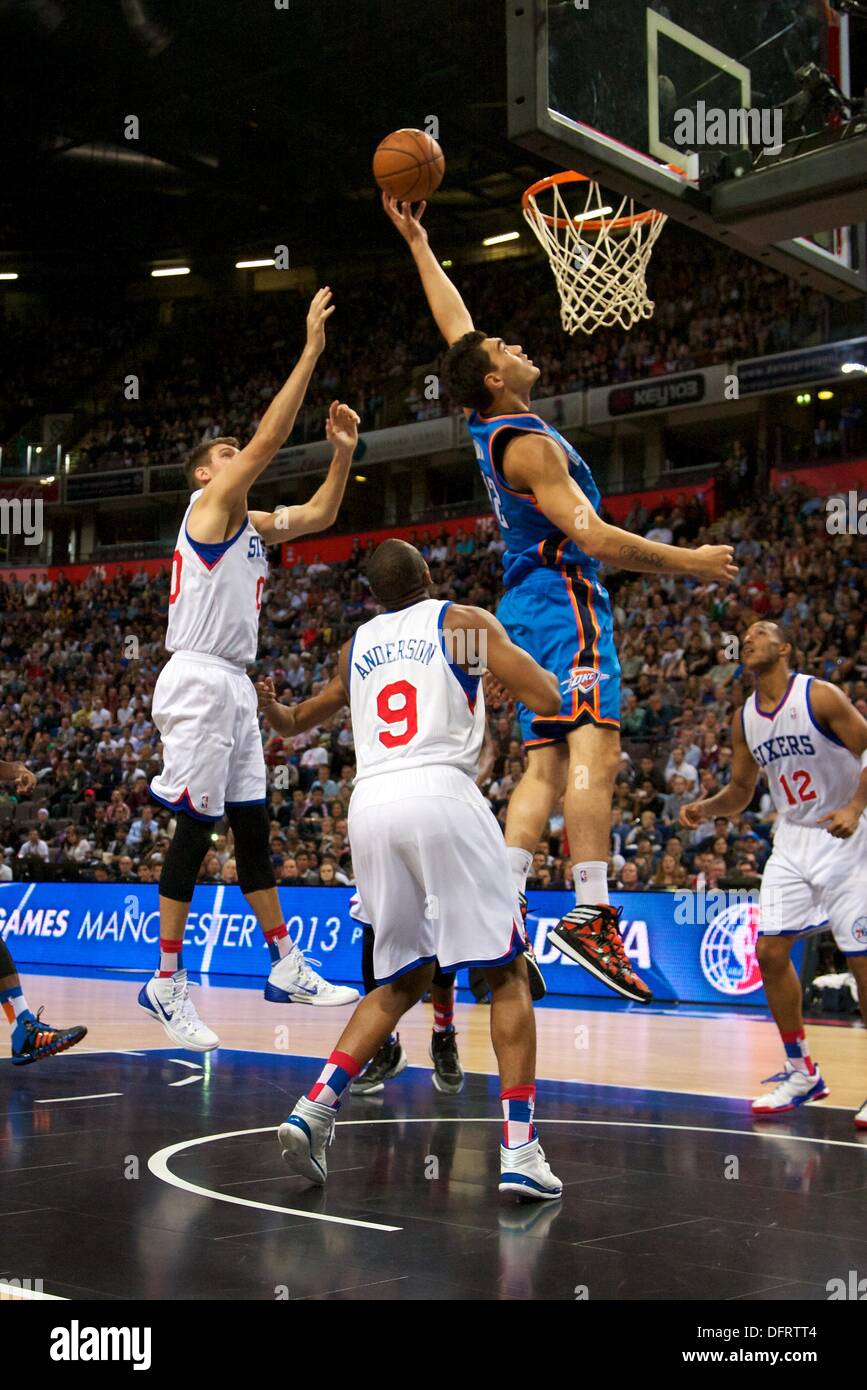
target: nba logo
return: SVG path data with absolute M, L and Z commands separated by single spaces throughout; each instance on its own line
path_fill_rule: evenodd
M 759 910 L 756 903 L 735 903 L 717 915 L 707 928 L 700 946 L 700 964 L 704 976 L 714 989 L 726 995 L 742 995 L 752 993 L 762 986 L 761 972 L 756 952 L 756 941 L 759 923 Z

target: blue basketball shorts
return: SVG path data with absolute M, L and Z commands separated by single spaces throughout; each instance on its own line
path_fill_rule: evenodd
M 620 667 L 614 643 L 612 610 L 607 590 L 595 579 L 584 577 L 574 570 L 536 569 L 506 592 L 496 612 L 512 641 L 531 655 L 542 667 L 556 674 L 563 694 L 560 714 L 541 718 L 518 702 L 517 711 L 524 744 L 531 747 L 563 740 L 570 730 L 588 723 L 619 729 L 621 696 Z

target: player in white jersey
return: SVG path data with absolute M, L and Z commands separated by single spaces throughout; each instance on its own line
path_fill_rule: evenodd
M 358 416 L 347 406 L 332 403 L 325 432 L 335 451 L 326 480 L 307 503 L 267 513 L 248 510 L 247 493 L 288 438 L 325 341 L 325 323 L 333 311 L 327 287 L 315 295 L 308 314 L 306 344 L 296 367 L 265 413 L 253 437 L 243 449 L 231 437 L 205 441 L 194 449 L 185 468 L 193 492 L 182 523 L 173 560 L 166 645 L 172 657 L 158 676 L 151 710 L 163 743 L 163 769 L 151 782 L 152 797 L 177 813 L 177 827 L 165 859 L 160 881 L 160 954 L 158 970 L 140 991 L 139 1002 L 178 1045 L 207 1052 L 220 1044 L 217 1035 L 202 1022 L 191 1001 L 182 958 L 183 937 L 196 879 L 216 823 L 226 814 L 233 834 L 239 885 L 264 931 L 272 963 L 264 994 L 269 1001 L 338 1004 L 355 1002 L 359 992 L 330 985 L 313 972 L 289 937 L 282 915 L 270 853 L 265 770 L 255 691 L 244 667 L 256 659 L 259 612 L 267 574 L 267 546 L 328 528 L 337 517 L 357 439 Z
M 350 703 L 357 760 L 356 784 L 349 807 L 349 834 L 357 888 L 365 919 L 375 923 L 374 970 L 379 986 L 363 998 L 330 1055 L 319 1078 L 279 1129 L 280 1148 L 291 1169 L 318 1184 L 326 1180 L 325 1145 L 331 1140 L 342 1093 L 430 985 L 437 961 L 446 972 L 471 964 L 485 969 L 492 993 L 491 1032 L 500 1075 L 505 1131 L 500 1151 L 500 1189 L 538 1199 L 558 1199 L 563 1189 L 544 1159 L 533 1121 L 535 1098 L 535 1026 L 525 961 L 519 901 L 500 827 L 475 783 L 484 734 L 483 665 L 517 698 L 542 715 L 553 713 L 561 704 L 557 679 L 510 642 L 499 622 L 482 610 L 431 599 L 429 568 L 416 548 L 394 538 L 379 546 L 366 571 L 373 593 L 387 611 L 362 625 L 341 651 L 338 676 L 317 696 L 295 708 L 271 705 L 268 721 L 284 734 L 320 723 Z
M 801 984 L 789 957 L 795 939 L 829 926 L 857 983 L 862 1016 L 867 1024 L 867 778 L 867 723 L 838 686 L 789 670 L 791 647 L 778 623 L 759 620 L 748 629 L 741 648 L 742 664 L 756 677 L 756 690 L 734 717 L 732 777 L 728 786 L 714 797 L 683 806 L 679 818 L 691 829 L 712 816 L 734 816 L 750 805 L 760 770 L 764 773 L 777 814 L 773 850 L 762 876 L 757 952 L 767 997 L 786 1051 L 785 1071 L 769 1079 L 777 1085 L 752 1103 L 753 1113 L 764 1116 L 780 1114 L 829 1093 L 810 1055 L 803 1025 Z M 867 1100 L 855 1116 L 856 1127 L 867 1130 Z

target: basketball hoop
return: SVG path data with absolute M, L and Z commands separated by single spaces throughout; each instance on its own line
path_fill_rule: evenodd
M 601 327 L 620 326 L 628 331 L 637 321 L 652 317 L 655 304 L 647 297 L 646 274 L 653 247 L 668 217 L 657 210 L 635 211 L 634 199 L 624 195 L 616 211 L 606 205 L 597 181 L 574 171 L 565 171 L 539 180 L 526 190 L 521 200 L 525 218 L 548 255 L 560 297 L 562 328 L 571 335 L 579 329 L 588 334 Z M 580 189 L 564 189 L 568 185 L 583 185 L 583 204 Z

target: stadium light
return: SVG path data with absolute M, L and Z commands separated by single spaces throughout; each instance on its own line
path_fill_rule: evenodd
M 0 280 L 9 281 L 14 281 L 19 278 L 19 274 L 16 272 L 0 272 Z
M 596 209 L 592 209 L 579 214 L 575 214 L 570 217 L 573 222 L 578 222 L 610 215 L 613 210 L 612 206 L 603 206 Z
M 354 481 L 358 483 L 365 483 L 369 480 L 366 475 L 356 474 L 354 477 Z
M 833 399 L 835 393 L 831 390 L 826 389 L 818 391 L 817 396 L 820 401 L 827 401 Z
M 152 269 L 150 273 L 152 278 L 158 278 L 187 275 L 190 273 L 190 267 L 186 266 L 173 267 L 157 269 Z
M 267 267 L 276 265 L 275 258 L 268 258 L 239 261 L 235 263 L 235 269 L 245 269 Z
M 796 400 L 797 405 L 806 405 L 810 403 L 812 398 L 809 392 L 798 393 Z
M 441 266 L 447 269 L 452 267 L 454 263 L 452 259 L 445 259 L 441 261 Z
M 858 362 L 848 362 L 843 364 L 841 368 L 842 372 L 846 374 L 859 373 L 867 374 L 867 366 Z
M 482 245 L 487 247 L 519 239 L 520 235 L 520 231 L 513 231 L 488 237 L 483 239 Z

